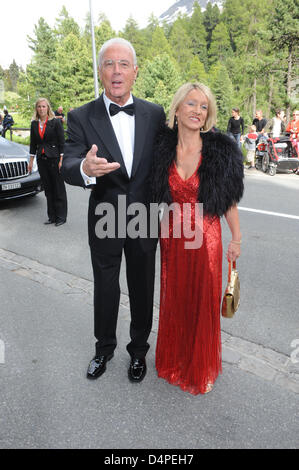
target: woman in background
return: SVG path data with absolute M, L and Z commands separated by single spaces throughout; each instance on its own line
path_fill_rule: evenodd
M 227 132 L 233 136 L 233 137 L 241 149 L 241 137 L 244 133 L 244 121 L 240 114 L 239 108 L 233 108 L 232 111 L 232 117 L 229 119 L 227 128 Z
M 62 164 L 64 144 L 65 140 L 63 127 L 61 121 L 56 119 L 48 100 L 44 98 L 39 98 L 36 103 L 30 134 L 30 153 L 29 172 L 31 172 L 35 155 L 37 158 L 37 164 L 47 201 L 47 207 L 48 219 L 44 224 L 51 224 L 55 223 L 55 226 L 59 226 L 65 223 L 67 218 L 67 198 L 64 180 L 59 172 Z

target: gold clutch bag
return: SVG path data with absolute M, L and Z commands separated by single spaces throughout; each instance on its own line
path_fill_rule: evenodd
M 236 269 L 236 262 L 233 262 L 233 267 L 230 261 L 229 263 L 228 282 L 223 299 L 222 306 L 222 316 L 228 318 L 232 318 L 237 310 L 239 306 L 240 302 L 240 282 L 238 272 Z

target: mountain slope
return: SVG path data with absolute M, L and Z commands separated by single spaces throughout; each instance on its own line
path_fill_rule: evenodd
M 197 1 L 201 7 L 204 11 L 209 0 L 181 0 L 177 0 L 173 5 L 168 8 L 165 12 L 160 15 L 159 20 L 162 21 L 166 21 L 168 24 L 174 21 L 180 13 L 182 14 L 186 14 L 189 16 L 191 16 L 193 8 L 193 4 Z M 210 3 L 213 5 L 217 3 L 220 8 L 222 2 L 218 0 L 210 0 Z

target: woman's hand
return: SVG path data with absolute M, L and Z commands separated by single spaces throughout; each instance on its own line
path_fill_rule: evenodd
M 236 205 L 229 209 L 225 215 L 228 224 L 231 232 L 232 238 L 229 244 L 227 253 L 227 257 L 228 261 L 235 261 L 240 256 L 241 250 L 241 236 L 239 220 L 238 209 Z
M 241 242 L 236 242 L 232 240 L 229 244 L 228 246 L 227 255 L 227 260 L 232 262 L 236 261 L 239 257 L 241 253 Z
M 32 172 L 33 167 L 34 157 L 30 157 L 30 159 L 28 165 L 28 171 L 30 175 Z

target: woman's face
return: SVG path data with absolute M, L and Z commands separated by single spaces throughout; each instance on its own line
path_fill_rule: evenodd
M 232 116 L 233 118 L 237 118 L 238 117 L 238 113 L 234 110 L 232 110 Z
M 178 123 L 179 128 L 185 127 L 191 130 L 200 130 L 204 125 L 206 121 L 208 114 L 208 105 L 209 105 L 207 96 L 201 91 L 197 89 L 194 89 L 188 93 L 185 98 L 176 111 L 176 115 Z
M 48 106 L 46 102 L 44 101 L 42 101 L 37 104 L 37 112 L 40 119 L 45 119 L 47 116 L 48 110 Z

